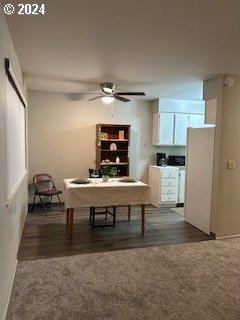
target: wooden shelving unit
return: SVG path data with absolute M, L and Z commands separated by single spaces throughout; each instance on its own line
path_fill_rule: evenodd
M 96 167 L 100 168 L 104 166 L 109 166 L 113 168 L 115 167 L 117 172 L 117 176 L 129 176 L 129 156 L 130 134 L 130 125 L 124 125 L 102 124 L 96 124 Z M 118 157 L 119 162 L 115 162 Z

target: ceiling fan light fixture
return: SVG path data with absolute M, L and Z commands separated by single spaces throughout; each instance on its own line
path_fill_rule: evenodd
M 111 88 L 103 87 L 103 91 L 107 93 L 112 93 L 112 89 Z
M 114 92 L 115 88 L 115 84 L 111 83 L 101 83 L 100 85 L 102 89 L 103 92 L 106 93 L 110 94 Z
M 110 96 L 103 96 L 101 99 L 103 103 L 109 104 L 113 102 L 115 99 L 114 97 Z
M 145 96 L 145 93 L 143 92 L 121 92 L 115 91 L 115 83 L 105 82 L 104 83 L 100 83 L 100 85 L 102 92 L 100 93 L 96 93 L 100 95 L 87 100 L 90 101 L 98 99 L 102 98 L 101 99 L 103 103 L 108 104 L 112 103 L 114 100 L 118 100 L 122 102 L 129 102 L 130 100 L 122 96 L 127 96 L 131 95 L 136 96 Z

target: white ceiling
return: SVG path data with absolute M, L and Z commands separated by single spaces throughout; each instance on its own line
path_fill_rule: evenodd
M 219 74 L 240 74 L 240 0 L 234 0 L 81 0 L 51 0 L 35 1 L 27 0 L 20 3 L 46 3 L 46 14 L 37 16 L 21 15 L 14 14 L 8 17 L 9 25 L 26 79 L 28 88 L 38 90 L 62 92 L 99 92 L 99 82 L 108 81 L 116 82 L 117 90 L 140 90 L 145 92 L 148 99 L 159 97 L 169 97 L 183 99 L 201 99 L 202 81 Z M 1 1 L 5 3 L 19 4 L 19 0 Z

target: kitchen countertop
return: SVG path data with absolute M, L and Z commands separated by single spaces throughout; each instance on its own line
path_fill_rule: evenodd
M 186 170 L 186 166 L 174 166 L 176 167 L 180 170 Z
M 164 166 L 150 165 L 148 166 L 150 167 L 157 168 L 161 169 L 159 168 L 164 169 L 169 169 L 176 168 L 180 170 L 186 170 L 186 166 L 168 166 L 170 165 Z

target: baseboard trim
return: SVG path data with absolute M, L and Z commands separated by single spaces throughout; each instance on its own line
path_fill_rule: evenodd
M 17 268 L 18 260 L 17 258 L 15 263 L 14 270 L 12 277 L 11 286 L 7 301 L 7 302 L 3 316 L 3 320 L 7 319 L 6 318 L 7 313 L 9 304 L 10 302 L 11 295 L 13 287 L 13 285 L 14 281 Z
M 233 235 L 229 236 L 217 237 L 216 235 L 216 240 L 225 239 L 231 238 L 235 238 L 240 237 L 240 234 L 236 235 Z

